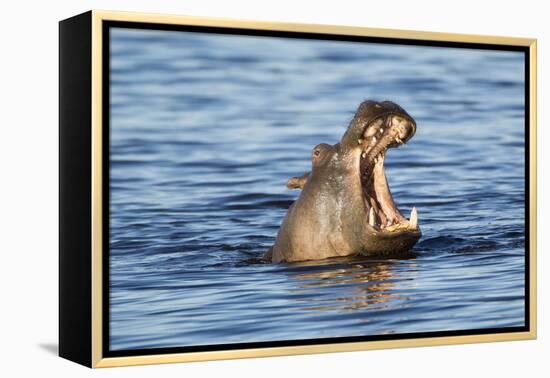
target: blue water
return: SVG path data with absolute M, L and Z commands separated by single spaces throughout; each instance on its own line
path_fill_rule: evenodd
M 384 45 L 120 29 L 111 30 L 111 127 L 110 346 L 115 350 L 315 338 L 524 326 L 524 221 L 524 71 L 522 53 L 443 48 Z M 284 213 L 300 192 L 285 189 L 286 179 L 309 170 L 311 148 L 320 142 L 337 143 L 359 103 L 366 98 L 393 100 L 405 108 L 418 122 L 417 134 L 406 146 L 387 152 L 386 171 L 396 202 L 405 215 L 416 205 L 423 236 L 408 259 L 374 260 L 364 257 L 278 265 L 262 262 L 261 257 L 273 242 Z

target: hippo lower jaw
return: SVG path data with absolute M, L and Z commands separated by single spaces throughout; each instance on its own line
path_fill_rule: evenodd
M 376 126 L 365 127 L 363 139 L 358 140 L 358 144 L 364 144 L 360 156 L 359 171 L 365 208 L 368 215 L 368 224 L 377 232 L 394 233 L 400 231 L 408 231 L 414 234 L 420 231 L 418 225 L 418 216 L 416 208 L 413 206 L 409 219 L 405 218 L 396 205 L 389 188 L 384 168 L 385 154 L 389 148 L 397 147 L 405 143 L 400 137 L 398 132 L 378 140 L 376 134 L 383 135 L 385 127 L 390 128 L 394 123 L 398 126 L 402 119 L 398 116 L 391 116 L 386 119 L 379 119 L 375 121 Z M 373 127 L 378 130 L 375 135 L 368 135 L 373 133 Z

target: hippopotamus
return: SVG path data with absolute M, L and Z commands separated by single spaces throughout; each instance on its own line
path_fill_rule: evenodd
M 274 244 L 264 257 L 274 263 L 325 259 L 333 257 L 359 255 L 394 255 L 408 252 L 421 237 L 416 207 L 412 210 L 408 220 L 397 207 L 390 192 L 384 169 L 385 155 L 389 148 L 396 148 L 408 142 L 416 132 L 416 122 L 405 110 L 394 102 L 366 100 L 360 104 L 341 140 L 333 145 L 322 143 L 314 147 L 311 154 L 312 170 L 302 176 L 289 178 L 286 186 L 291 189 L 302 189 L 299 197 L 289 208 L 278 231 Z

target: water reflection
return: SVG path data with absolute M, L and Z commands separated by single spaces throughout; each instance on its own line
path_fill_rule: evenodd
M 391 291 L 399 279 L 399 274 L 392 268 L 406 261 L 412 270 L 416 267 L 413 261 L 415 256 L 411 254 L 399 260 L 367 260 L 355 258 L 349 258 L 331 259 L 329 263 L 315 266 L 314 270 L 293 274 L 289 276 L 298 283 L 292 290 L 294 294 L 306 291 L 317 290 L 322 293 L 333 292 L 337 295 L 333 297 L 325 295 L 316 299 L 298 297 L 298 301 L 310 302 L 301 309 L 306 310 L 326 311 L 363 309 L 370 306 L 382 304 L 391 299 L 399 299 L 400 295 Z M 312 262 L 301 266 L 312 266 L 316 262 Z M 408 280 L 414 279 L 409 275 Z

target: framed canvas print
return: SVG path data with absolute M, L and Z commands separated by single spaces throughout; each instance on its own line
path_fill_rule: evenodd
M 91 11 L 60 22 L 60 319 L 59 355 L 89 367 L 98 367 L 525 339 L 536 338 L 536 40 L 529 39 L 390 30 L 337 26 L 275 23 L 98 11 Z

